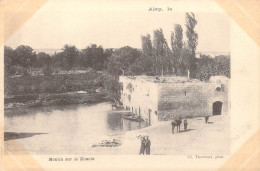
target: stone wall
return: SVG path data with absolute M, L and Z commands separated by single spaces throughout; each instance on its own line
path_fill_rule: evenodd
M 229 108 L 228 91 L 228 80 L 223 80 L 221 81 L 212 81 L 207 83 L 205 82 L 196 82 L 194 83 L 190 82 L 174 84 L 169 84 L 165 83 L 159 85 L 159 97 L 158 108 L 159 114 L 158 112 L 159 121 L 173 119 L 173 117 L 179 114 L 183 117 L 194 117 L 213 116 L 213 103 L 218 102 L 222 102 L 221 114 L 226 114 Z
M 201 82 L 197 80 L 186 81 L 182 81 L 174 83 L 161 83 L 148 81 L 142 78 L 138 77 L 131 77 L 121 76 L 119 80 L 122 85 L 121 96 L 121 100 L 125 108 L 140 116 L 152 125 L 156 124 L 158 121 L 169 120 L 173 119 L 173 117 L 179 114 L 185 117 L 195 117 L 212 116 L 215 111 L 216 114 L 216 109 L 213 110 L 213 104 L 221 103 L 221 107 L 218 107 L 218 110 L 221 110 L 220 114 L 226 114 L 229 112 L 230 102 L 228 97 L 229 93 L 229 88 L 228 79 L 225 77 L 214 77 L 208 82 Z
M 120 76 L 119 81 L 122 85 L 121 96 L 121 100 L 123 104 L 124 107 L 128 109 L 135 114 L 140 115 L 146 122 L 151 124 L 152 125 L 156 124 L 158 121 L 157 113 L 158 109 L 158 84 L 140 79 L 137 78 L 139 77 L 126 77 Z

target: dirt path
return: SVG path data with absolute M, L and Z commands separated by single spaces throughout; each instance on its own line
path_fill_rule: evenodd
M 136 136 L 143 135 L 148 135 L 151 142 L 151 155 L 174 155 L 197 154 L 218 154 L 220 155 L 229 154 L 230 135 L 229 124 L 229 115 L 218 116 L 210 117 L 209 124 L 205 124 L 204 118 L 200 118 L 188 119 L 188 130 L 184 133 L 183 123 L 181 126 L 181 132 L 179 133 L 172 134 L 171 129 L 171 125 L 170 121 L 165 122 L 161 122 L 157 125 L 138 130 L 130 131 L 120 137 L 123 143 L 122 146 L 117 147 L 105 148 L 104 147 L 91 149 L 89 152 L 91 154 L 126 154 L 135 155 L 139 153 L 140 145 L 140 141 Z

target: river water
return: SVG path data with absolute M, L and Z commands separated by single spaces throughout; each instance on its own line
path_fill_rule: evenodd
M 146 126 L 146 124 L 142 122 L 135 122 L 124 119 L 123 116 L 126 112 L 122 111 L 112 111 L 110 103 L 99 103 L 101 104 L 89 105 L 72 105 L 64 107 L 45 107 L 41 108 L 12 110 L 5 111 L 5 132 L 13 134 L 15 135 L 10 138 L 5 140 L 5 149 L 9 151 L 21 151 L 25 150 L 33 153 L 34 154 L 48 154 L 52 153 L 56 154 L 63 153 L 69 154 L 78 153 L 86 153 L 92 145 L 99 142 L 101 140 L 112 136 L 124 134 L 124 132 L 142 128 Z M 14 141 L 21 144 L 21 148 L 14 145 Z M 14 136 L 18 134 L 18 138 Z

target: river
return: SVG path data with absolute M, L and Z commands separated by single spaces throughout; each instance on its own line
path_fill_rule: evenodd
M 26 151 L 35 154 L 64 154 L 87 153 L 93 144 L 97 143 L 101 140 L 110 137 L 123 134 L 127 131 L 143 128 L 147 125 L 144 122 L 140 123 L 127 120 L 123 118 L 124 111 L 112 111 L 110 103 L 100 103 L 93 105 L 71 105 L 63 107 L 44 107 L 40 108 L 8 110 L 5 113 L 4 121 L 5 125 L 5 151 Z M 19 145 L 15 144 L 18 142 Z

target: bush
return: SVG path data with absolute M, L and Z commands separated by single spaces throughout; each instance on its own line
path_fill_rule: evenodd
M 118 77 L 110 75 L 106 75 L 105 77 L 104 75 L 104 86 L 106 90 L 108 98 L 111 100 L 119 100 L 120 98 L 120 86 L 119 82 Z
M 50 75 L 44 75 L 30 76 L 24 77 L 26 76 L 16 77 L 10 77 L 6 76 L 5 79 L 5 93 L 10 95 L 21 94 L 29 94 L 50 93 L 62 93 L 70 91 L 85 91 L 92 88 L 92 87 L 97 88 L 99 88 L 96 86 L 103 86 L 102 79 L 101 80 L 93 81 L 97 78 L 101 77 L 102 74 L 96 73 L 85 73 L 81 74 L 72 74 Z
M 202 56 L 200 60 L 199 58 L 197 64 L 197 69 L 194 77 L 200 80 L 205 81 L 209 80 L 211 76 L 219 75 L 223 75 L 228 77 L 229 79 L 230 77 L 230 57 L 221 55 L 222 56 L 216 56 L 215 58 L 211 58 L 208 56 Z
M 52 73 L 52 68 L 47 66 L 46 65 L 43 69 L 43 74 L 46 76 L 50 76 Z

